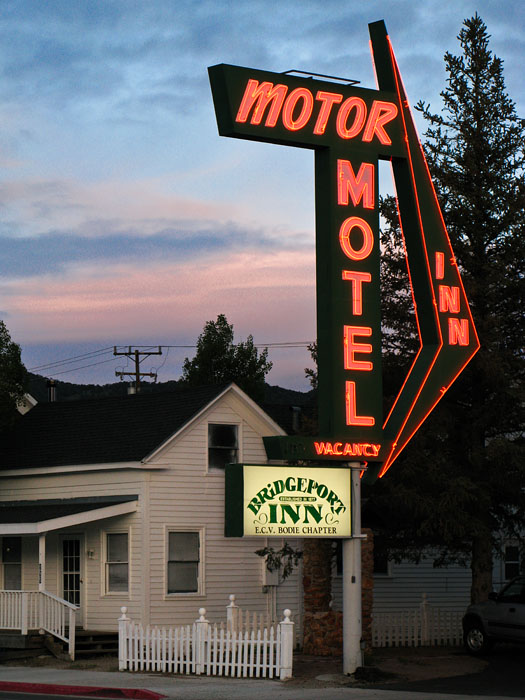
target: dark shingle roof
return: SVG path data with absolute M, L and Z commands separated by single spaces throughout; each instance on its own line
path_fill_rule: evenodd
M 114 462 L 139 461 L 151 453 L 224 390 L 226 386 L 208 386 L 204 387 L 186 387 L 174 392 L 145 394 L 97 399 L 39 404 L 18 420 L 14 427 L 0 438 L 0 469 L 14 469 Z

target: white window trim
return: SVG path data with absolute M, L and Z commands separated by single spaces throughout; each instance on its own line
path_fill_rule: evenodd
M 2 554 L 3 548 L 3 541 L 6 537 L 10 537 L 13 535 L 6 535 L 0 538 L 0 580 L 2 589 L 5 589 L 5 579 L 4 564 L 13 563 L 20 564 L 20 590 L 24 590 L 24 542 L 23 537 L 19 536 L 21 541 L 20 546 L 21 550 L 20 557 L 20 562 L 4 562 Z M 15 534 L 14 537 L 18 537 Z
M 520 570 L 522 566 L 523 557 L 525 556 L 525 553 L 522 549 L 518 540 L 511 539 L 505 541 L 503 545 L 501 561 L 501 579 L 505 584 L 511 581 L 513 577 L 507 578 L 506 575 L 506 564 L 517 563 L 518 565 L 518 570 Z M 518 547 L 518 559 L 514 561 L 507 561 L 506 555 L 506 551 L 507 547 Z
M 228 421 L 217 419 L 209 419 L 206 424 L 206 471 L 210 474 L 224 474 L 224 469 L 218 468 L 210 467 L 209 462 L 209 444 L 208 446 L 209 425 L 232 425 L 237 426 L 238 456 L 238 462 L 242 464 L 243 458 L 242 450 L 243 440 L 242 422 L 234 421 Z
M 131 596 L 131 534 L 129 528 L 117 528 L 115 529 L 107 529 L 101 531 L 101 547 L 100 551 L 102 552 L 100 571 L 101 583 L 101 597 L 114 598 L 119 598 L 129 600 Z M 108 581 L 107 534 L 126 534 L 128 537 L 128 591 L 108 591 Z
M 206 597 L 205 584 L 205 526 L 193 526 L 165 525 L 164 540 L 164 571 L 163 580 L 164 600 L 172 600 L 185 598 L 198 599 Z M 186 532 L 197 533 L 199 536 L 199 555 L 198 578 L 198 589 L 196 592 L 172 593 L 167 593 L 168 575 L 169 537 L 170 532 Z

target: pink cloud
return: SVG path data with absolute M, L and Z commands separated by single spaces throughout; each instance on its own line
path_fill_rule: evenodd
M 69 266 L 63 276 L 41 276 L 5 282 L 2 286 L 4 294 L 3 305 L 10 330 L 19 343 L 90 341 L 103 340 L 110 343 L 128 342 L 139 334 L 142 338 L 150 336 L 153 344 L 158 342 L 157 337 L 196 338 L 205 322 L 223 312 L 235 326 L 236 336 L 240 339 L 252 332 L 258 342 L 312 339 L 315 335 L 315 273 L 313 252 L 280 252 L 274 253 L 243 252 L 207 260 L 204 255 L 201 263 L 149 263 L 144 266 L 128 264 L 97 266 L 93 264 Z

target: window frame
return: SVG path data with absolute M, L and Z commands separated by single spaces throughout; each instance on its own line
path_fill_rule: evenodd
M 165 542 L 164 561 L 164 575 L 163 579 L 164 599 L 169 600 L 184 598 L 189 598 L 193 599 L 205 597 L 205 527 L 201 526 L 178 526 L 166 525 L 164 541 Z M 170 533 L 189 533 L 198 535 L 199 549 L 199 554 L 197 580 L 197 590 L 190 592 L 168 592 L 169 562 L 169 539 Z
M 525 555 L 520 546 L 520 543 L 516 540 L 510 540 L 505 543 L 503 547 L 502 568 L 503 580 L 505 583 L 509 582 L 522 573 L 523 561 Z M 517 549 L 517 558 L 511 558 L 507 559 L 507 550 L 512 549 Z M 511 576 L 507 576 L 507 566 L 517 566 L 517 572 Z
M 242 424 L 239 422 L 231 421 L 209 420 L 206 425 L 206 464 L 207 472 L 214 473 L 224 473 L 224 467 L 218 467 L 210 465 L 210 449 L 228 449 L 227 447 L 217 446 L 210 446 L 210 426 L 231 426 L 236 428 L 237 447 L 236 445 L 237 453 L 236 462 L 242 462 L 242 452 L 241 448 L 242 444 Z
M 103 566 L 101 568 L 102 596 L 119 597 L 129 599 L 131 590 L 131 539 L 129 529 L 116 529 L 114 530 L 105 530 L 101 533 L 102 537 Z M 127 535 L 127 562 L 115 562 L 109 561 L 109 553 L 108 538 L 112 535 Z M 113 564 L 127 564 L 127 591 L 113 591 L 109 589 L 109 567 Z
M 5 590 L 16 590 L 20 591 L 23 590 L 23 540 L 22 536 L 16 535 L 3 535 L 0 549 L 0 553 L 2 568 L 2 588 Z M 5 569 L 6 565 L 13 565 L 18 567 L 20 588 L 15 589 L 7 589 L 5 584 L 6 574 Z M 19 544 L 19 558 L 15 561 L 9 561 L 4 558 L 4 553 L 5 541 L 9 539 L 17 540 Z
M 377 578 L 382 579 L 391 578 L 393 577 L 392 566 L 393 563 L 391 559 L 388 558 L 388 554 L 386 553 L 387 560 L 386 563 L 386 571 L 376 570 L 376 563 L 379 559 L 374 556 L 373 567 L 373 578 Z

